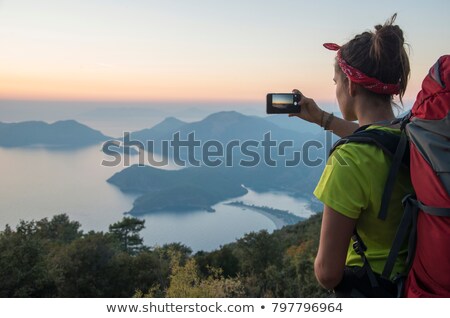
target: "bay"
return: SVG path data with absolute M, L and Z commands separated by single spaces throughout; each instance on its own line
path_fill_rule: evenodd
M 75 150 L 64 150 L 40 148 L 0 148 L 0 230 L 7 224 L 14 227 L 22 220 L 36 220 L 62 213 L 68 214 L 70 219 L 80 222 L 83 230 L 107 231 L 109 225 L 122 219 L 124 212 L 130 210 L 136 195 L 124 194 L 116 187 L 106 182 L 113 174 L 125 168 L 123 166 L 105 167 L 101 165 L 102 160 L 107 159 L 101 151 L 101 144 Z M 234 241 L 249 232 L 265 229 L 271 233 L 276 227 L 273 221 L 257 211 L 230 206 L 223 202 L 214 206 L 216 212 L 196 211 L 179 213 L 168 211 L 144 216 L 146 227 L 141 233 L 147 246 L 155 246 L 175 242 L 179 242 L 190 247 L 195 251 L 201 250 L 210 251 L 218 248 L 222 245 Z M 304 201 L 292 198 L 282 193 L 257 193 L 249 189 L 249 193 L 239 198 L 233 199 L 260 206 L 267 206 L 289 211 L 305 218 L 311 214 Z M 131 156 L 130 162 L 137 162 L 137 156 Z M 173 165 L 164 169 L 176 169 Z

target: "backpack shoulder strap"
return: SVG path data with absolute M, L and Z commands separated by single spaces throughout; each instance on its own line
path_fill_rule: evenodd
M 361 127 L 352 134 L 337 141 L 332 148 L 330 152 L 330 155 L 337 147 L 350 142 L 354 142 L 372 144 L 379 148 L 392 159 L 391 165 L 385 185 L 378 217 L 379 219 L 386 220 L 388 207 L 394 187 L 396 178 L 401 165 L 406 166 L 409 170 L 409 144 L 405 132 L 402 130 L 400 135 L 377 129 L 366 129 L 369 125 Z
M 333 146 L 330 151 L 329 156 L 336 150 L 336 148 L 344 144 L 353 142 L 371 144 L 375 145 L 379 148 L 386 154 L 390 157 L 394 157 L 396 150 L 401 138 L 401 135 L 394 134 L 383 130 L 377 129 L 372 129 L 366 130 L 371 125 L 367 125 L 359 128 L 352 134 L 348 136 L 342 138 L 337 141 Z M 401 158 L 401 162 L 404 166 L 409 167 L 409 153 L 405 153 L 403 157 Z
M 398 143 L 397 148 L 392 159 L 391 167 L 390 167 L 383 194 L 379 213 L 378 218 L 385 220 L 387 216 L 387 212 L 389 203 L 392 195 L 395 183 L 398 172 L 400 170 L 400 166 L 404 160 L 405 154 L 409 158 L 408 140 L 405 132 L 402 130 Z
M 406 263 L 408 270 L 411 265 L 412 261 L 412 257 L 414 253 L 415 241 L 415 231 L 417 222 L 418 206 L 414 196 L 410 194 L 403 198 L 402 203 L 404 210 L 404 212 L 395 236 L 382 273 L 382 277 L 389 279 L 395 264 L 396 259 L 404 241 L 409 233 L 408 253 L 408 257 Z

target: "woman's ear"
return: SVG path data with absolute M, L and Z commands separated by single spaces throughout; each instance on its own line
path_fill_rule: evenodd
M 358 88 L 359 84 L 357 84 L 348 79 L 348 92 L 351 97 L 355 97 L 355 96 L 357 92 L 357 86 Z

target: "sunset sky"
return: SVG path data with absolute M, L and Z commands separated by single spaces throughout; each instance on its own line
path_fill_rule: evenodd
M 450 0 L 410 1 L 353 1 L 225 0 L 77 0 L 2 0 L 0 6 L 0 100 L 55 100 L 214 101 L 264 101 L 267 92 L 287 92 L 296 87 L 306 95 L 319 100 L 334 101 L 333 69 L 334 53 L 323 49 L 322 42 L 344 43 L 358 33 L 372 29 L 375 24 L 382 23 L 394 13 L 398 13 L 397 23 L 404 29 L 406 41 L 411 45 L 411 82 L 405 99 L 414 99 L 419 89 L 421 81 L 430 67 L 439 56 L 450 53 Z

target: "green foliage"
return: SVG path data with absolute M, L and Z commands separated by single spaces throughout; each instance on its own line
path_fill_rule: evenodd
M 54 257 L 54 261 L 58 288 L 58 294 L 63 297 L 106 297 L 108 294 L 108 288 L 110 277 L 110 273 L 117 264 L 118 248 L 113 241 L 102 233 L 89 233 L 82 238 L 73 242 L 63 249 Z
M 212 252 L 199 252 L 193 256 L 190 248 L 178 243 L 174 243 L 152 248 L 144 247 L 138 232 L 144 228 L 144 222 L 133 218 L 126 218 L 110 226 L 110 232 L 95 232 L 83 233 L 78 222 L 71 221 L 63 213 L 52 218 L 29 222 L 21 221 L 15 230 L 8 226 L 0 233 L 0 297 L 129 297 L 133 295 L 137 297 L 322 297 L 328 294 L 316 283 L 313 267 L 314 258 L 317 252 L 321 219 L 321 214 L 316 215 L 303 222 L 288 226 L 271 234 L 266 231 L 248 234 L 236 241 Z
M 235 249 L 235 253 L 241 261 L 240 267 L 242 272 L 245 274 L 263 274 L 266 267 L 273 264 L 279 264 L 281 260 L 282 252 L 277 243 L 273 238 L 265 229 L 257 233 L 253 232 L 246 235 L 237 241 Z
M 243 285 L 239 278 L 225 278 L 222 273 L 222 270 L 218 268 L 209 268 L 209 274 L 206 278 L 202 278 L 199 274 L 198 267 L 194 258 L 190 258 L 184 266 L 180 266 L 175 257 L 171 267 L 172 273 L 170 279 L 170 286 L 167 291 L 166 297 L 171 298 L 213 298 L 236 297 L 242 297 L 245 295 Z
M 37 233 L 40 238 L 45 239 L 52 241 L 56 243 L 69 243 L 74 240 L 82 236 L 82 231 L 80 231 L 81 223 L 74 221 L 70 221 L 68 216 L 65 214 L 61 214 L 59 215 L 55 215 L 49 222 L 47 218 L 45 218 L 37 222 L 36 223 L 36 229 Z
M 81 224 L 69 220 L 68 216 L 63 214 L 52 217 L 50 221 L 46 218 L 36 222 L 29 222 L 21 221 L 14 231 L 8 225 L 0 235 L 0 297 L 130 297 L 138 287 L 145 290 L 156 284 L 167 286 L 169 271 L 169 262 L 159 255 L 163 253 L 140 249 L 137 253 L 138 240 L 134 240 L 143 226 L 143 222 L 123 222 L 124 228 L 111 233 L 91 232 L 84 234 L 79 229 Z M 126 251 L 121 240 L 117 236 L 121 231 L 128 233 Z
M 48 250 L 47 245 L 43 241 L 36 239 L 36 226 L 34 222 L 25 222 L 23 220 L 14 232 L 8 226 L 0 235 L 0 297 L 27 297 L 50 296 L 54 289 L 54 285 L 50 277 L 48 265 L 45 256 Z
M 129 253 L 134 255 L 139 251 L 143 249 L 143 240 L 138 233 L 145 228 L 145 220 L 140 220 L 136 218 L 132 217 L 124 217 L 121 221 L 113 224 L 109 226 L 109 230 L 113 237 L 117 239 L 120 243 L 122 250 Z
M 225 277 L 236 277 L 239 273 L 239 260 L 233 252 L 233 248 L 229 245 L 226 245 L 219 249 L 208 253 L 202 251 L 198 252 L 195 256 L 199 269 L 203 275 L 207 275 L 209 267 L 221 268 Z
M 208 267 L 208 276 L 201 276 L 195 259 L 191 258 L 183 262 L 183 255 L 179 252 L 175 250 L 170 250 L 171 259 L 170 262 L 170 284 L 166 291 L 164 296 L 170 298 L 213 298 L 236 297 L 245 297 L 243 285 L 239 278 L 224 278 L 223 271 L 219 268 Z M 159 286 L 153 286 L 145 295 L 140 289 L 136 292 L 134 297 L 156 297 L 160 291 Z

